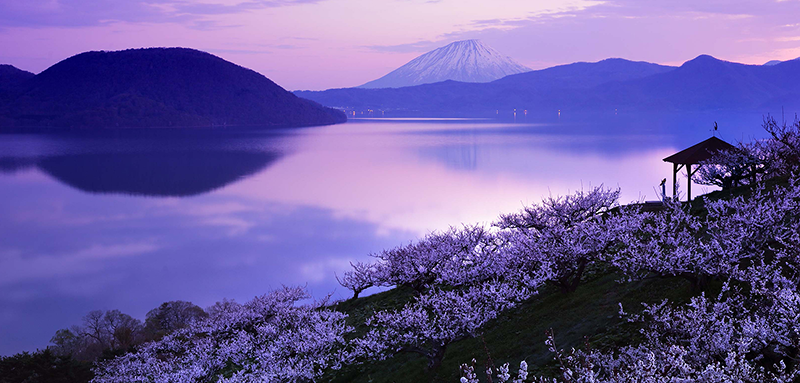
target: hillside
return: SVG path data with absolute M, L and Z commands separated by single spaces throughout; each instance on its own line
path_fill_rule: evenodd
M 297 97 L 257 72 L 244 68 L 207 53 L 185 48 L 149 48 L 110 52 L 86 52 L 64 60 L 18 85 L 16 97 L 0 109 L 0 128 L 40 127 L 59 128 L 149 127 L 245 126 L 300 126 L 330 124 L 344 122 L 346 118 L 343 113 Z
M 11 65 L 4 64 L 0 64 L 0 89 L 9 89 L 17 86 L 23 82 L 35 76 L 33 73 L 19 69 Z
M 494 82 L 495 85 L 502 85 L 510 88 L 514 87 L 522 89 L 534 90 L 557 89 L 585 89 L 609 82 L 633 80 L 671 71 L 676 68 L 645 62 L 639 62 L 616 58 L 611 58 L 594 63 L 581 62 L 553 67 L 535 71 L 507 76 Z
M 527 110 L 536 113 L 555 113 L 558 109 L 567 112 L 649 111 L 698 111 L 721 110 L 762 111 L 766 108 L 800 107 L 800 92 L 792 88 L 800 78 L 800 61 L 789 61 L 769 66 L 747 65 L 723 61 L 703 54 L 677 68 L 619 59 L 611 59 L 593 63 L 578 63 L 513 75 L 489 83 L 473 84 L 449 81 L 412 87 L 393 89 L 335 89 L 319 92 L 295 92 L 300 96 L 328 105 L 346 108 L 387 110 L 391 112 L 424 115 L 475 116 L 491 116 L 498 111 Z
M 426 358 L 412 352 L 399 353 L 391 358 L 347 367 L 339 371 L 329 370 L 319 381 L 327 382 L 458 382 L 461 376 L 460 365 L 472 361 L 479 376 L 491 365 L 495 369 L 505 363 L 511 363 L 512 370 L 521 360 L 527 361 L 529 374 L 553 378 L 559 378 L 559 364 L 546 342 L 551 330 L 557 343 L 557 348 L 568 350 L 572 348 L 608 352 L 627 345 L 634 346 L 647 342 L 644 322 L 628 321 L 620 315 L 620 307 L 630 314 L 638 315 L 646 305 L 667 302 L 675 306 L 683 305 L 702 296 L 718 296 L 724 288 L 722 280 L 713 280 L 702 288 L 690 284 L 687 279 L 678 276 L 654 275 L 639 279 L 627 278 L 612 268 L 596 265 L 587 270 L 579 287 L 574 292 L 566 293 L 552 286 L 543 287 L 539 294 L 488 322 L 476 336 L 456 341 L 447 348 L 441 365 L 434 369 L 426 369 Z M 339 303 L 335 309 L 348 314 L 348 322 L 356 328 L 356 335 L 361 336 L 368 329 L 364 324 L 372 313 L 387 310 L 396 310 L 412 299 L 414 292 L 406 287 L 399 287 L 388 291 Z M 694 216 L 707 216 L 709 205 L 738 198 L 753 198 L 753 190 L 748 185 L 725 191 L 716 191 L 685 205 Z M 787 186 L 786 179 L 769 179 L 763 186 L 768 190 Z M 664 330 L 673 332 L 679 333 L 679 328 Z M 618 381 L 641 381 L 634 379 Z
M 11 100 L 12 98 L 16 96 L 15 91 L 19 88 L 21 84 L 35 76 L 33 73 L 22 70 L 10 65 L 0 64 L 0 105 Z
M 616 104 L 638 109 L 677 110 L 718 110 L 722 109 L 755 110 L 769 106 L 781 105 L 774 99 L 793 94 L 792 84 L 800 78 L 800 63 L 789 62 L 769 67 L 742 64 L 724 61 L 705 55 L 701 55 L 672 71 L 632 81 L 607 84 L 596 89 L 595 94 L 606 99 L 607 103 Z M 792 106 L 797 105 L 795 101 Z
M 465 82 L 489 82 L 510 75 L 530 71 L 530 69 L 519 64 L 478 40 L 455 41 L 445 46 L 426 53 L 384 76 L 360 86 L 359 88 L 394 88 L 432 83 L 450 80 Z
M 557 376 L 557 367 L 545 343 L 547 330 L 553 329 L 561 347 L 582 347 L 586 342 L 594 348 L 605 349 L 637 341 L 639 325 L 629 324 L 619 316 L 619 304 L 638 310 L 642 302 L 653 303 L 666 299 L 676 302 L 684 302 L 695 294 L 687 283 L 679 278 L 653 279 L 619 284 L 620 275 L 598 271 L 587 278 L 584 284 L 571 294 L 563 294 L 555 289 L 546 289 L 539 295 L 487 324 L 482 331 L 482 337 L 465 339 L 454 343 L 448 348 L 441 366 L 433 371 L 426 370 L 426 358 L 412 353 L 400 354 L 387 360 L 346 367 L 339 371 L 330 371 L 319 381 L 332 383 L 347 382 L 382 382 L 409 383 L 458 382 L 460 377 L 459 365 L 476 359 L 479 371 L 484 371 L 489 359 L 497 366 L 508 362 L 513 364 L 526 359 L 532 373 L 550 376 Z M 382 310 L 395 309 L 411 299 L 413 293 L 401 287 L 390 291 L 340 303 L 336 309 L 349 314 L 350 324 L 363 331 L 363 324 L 370 313 Z

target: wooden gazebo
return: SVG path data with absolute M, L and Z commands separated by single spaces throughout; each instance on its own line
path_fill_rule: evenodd
M 691 183 L 692 177 L 699 167 L 692 170 L 692 165 L 697 165 L 701 162 L 709 159 L 716 153 L 721 151 L 735 149 L 734 146 L 716 137 L 712 137 L 708 139 L 663 159 L 663 161 L 673 163 L 673 198 L 677 197 L 677 174 L 683 166 L 686 166 L 687 178 L 687 200 L 691 202 Z

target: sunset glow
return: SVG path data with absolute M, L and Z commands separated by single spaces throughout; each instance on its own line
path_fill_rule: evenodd
M 597 61 L 611 56 L 668 64 L 679 64 L 700 54 L 709 54 L 721 59 L 756 64 L 775 59 L 785 60 L 800 56 L 800 26 L 795 19 L 800 12 L 800 1 L 742 1 L 735 6 L 713 7 L 714 2 L 670 1 L 637 2 L 628 0 L 597 1 L 569 0 L 524 1 L 504 0 L 490 2 L 475 0 L 404 1 L 336 0 L 276 0 L 247 2 L 224 0 L 185 2 L 167 0 L 125 2 L 124 6 L 112 1 L 86 2 L 75 0 L 17 2 L 7 0 L 0 2 L 0 61 L 36 73 L 67 57 L 88 50 L 111 50 L 157 46 L 182 46 L 208 51 L 228 60 L 260 72 L 290 90 L 355 86 L 382 76 L 420 54 L 459 39 L 478 38 L 521 63 L 535 69 L 577 61 Z

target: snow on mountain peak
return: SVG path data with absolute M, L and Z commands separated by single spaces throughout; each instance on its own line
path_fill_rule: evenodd
M 489 82 L 513 74 L 530 71 L 530 69 L 519 64 L 478 40 L 464 40 L 454 42 L 419 56 L 401 67 L 378 79 L 364 84 L 360 88 L 392 88 L 417 85 L 448 80 L 453 80 L 465 82 Z

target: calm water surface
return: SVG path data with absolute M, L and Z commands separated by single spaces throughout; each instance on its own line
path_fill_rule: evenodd
M 671 165 L 661 162 L 663 158 L 710 135 L 707 129 L 663 120 L 656 124 L 601 122 L 577 124 L 509 124 L 486 121 L 413 120 L 385 121 L 360 120 L 337 126 L 230 135 L 200 134 L 94 137 L 38 135 L 0 135 L 0 355 L 44 347 L 57 329 L 79 323 L 83 315 L 93 309 L 118 309 L 142 320 L 147 311 L 168 300 L 187 300 L 204 307 L 224 298 L 244 301 L 281 285 L 307 285 L 314 296 L 346 297 L 349 293 L 335 283 L 334 274 L 347 270 L 349 261 L 369 259 L 369 254 L 410 241 L 428 232 L 463 223 L 491 222 L 501 213 L 514 211 L 549 195 L 560 195 L 601 184 L 622 189 L 622 202 L 658 199 L 655 190 L 661 179 L 670 177 Z M 758 130 L 758 116 L 738 121 L 725 139 L 732 142 Z

